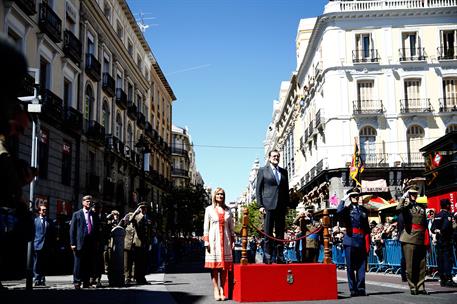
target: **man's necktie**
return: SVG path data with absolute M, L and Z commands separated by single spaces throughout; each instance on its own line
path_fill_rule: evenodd
M 88 213 L 88 234 L 90 234 L 92 229 L 92 226 L 90 213 Z
M 279 185 L 280 182 L 280 178 L 277 166 L 274 170 L 276 180 Z

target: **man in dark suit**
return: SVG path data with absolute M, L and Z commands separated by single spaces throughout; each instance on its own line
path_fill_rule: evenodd
M 257 175 L 256 190 L 256 197 L 260 212 L 265 215 L 264 224 L 264 229 L 265 233 L 271 236 L 273 235 L 273 227 L 275 232 L 275 238 L 284 239 L 285 220 L 286 210 L 290 203 L 289 194 L 288 171 L 279 167 L 280 153 L 276 150 L 269 151 L 269 158 L 267 163 L 264 167 L 260 168 Z M 264 263 L 269 264 L 272 262 L 273 247 L 273 241 L 266 237 L 264 244 Z M 276 243 L 276 263 L 284 263 L 283 248 L 283 243 Z
M 70 243 L 74 256 L 73 281 L 75 289 L 81 289 L 81 282 L 84 288 L 88 288 L 90 286 L 89 282 L 92 268 L 92 262 L 95 258 L 96 252 L 96 244 L 97 218 L 91 210 L 92 195 L 85 195 L 82 200 L 82 204 L 83 208 L 73 213 L 70 228 Z
M 38 207 L 38 216 L 34 220 L 34 262 L 33 266 L 34 280 L 34 286 L 45 286 L 45 274 L 48 270 L 49 256 L 49 252 L 52 247 L 52 243 L 54 240 L 53 226 L 51 220 L 50 222 L 47 216 L 47 208 L 45 204 L 41 203 Z
M 354 188 L 347 191 L 345 196 L 337 208 L 337 214 L 346 228 L 346 233 L 343 239 L 343 244 L 345 252 L 348 281 L 351 297 L 358 296 L 366 296 L 365 283 L 365 277 L 367 254 L 370 248 L 369 236 L 370 234 L 370 229 L 368 221 L 368 214 L 366 209 L 358 204 L 360 193 L 360 188 Z

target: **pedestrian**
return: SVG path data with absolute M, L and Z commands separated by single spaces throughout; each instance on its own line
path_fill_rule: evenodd
M 426 251 L 430 243 L 427 226 L 425 208 L 417 203 L 418 189 L 414 184 L 406 188 L 397 208 L 403 214 L 404 228 L 400 236 L 400 240 L 405 258 L 407 279 L 411 294 L 414 295 L 422 294 L 427 295 L 428 293 L 425 289 L 426 259 Z
M 105 251 L 107 251 L 108 243 L 110 234 L 110 230 L 108 227 L 107 216 L 103 211 L 103 207 L 101 203 L 97 201 L 93 204 L 92 209 L 92 214 L 98 224 L 97 229 L 94 236 L 95 242 L 95 256 L 93 257 L 92 272 L 91 270 L 92 275 L 90 281 L 90 285 L 100 288 L 102 287 L 101 280 L 102 275 L 105 269 L 104 256 Z
M 27 71 L 27 62 L 22 53 L 1 33 L 0 38 L 0 70 L 1 76 L 0 89 L 0 192 L 2 197 L 0 201 L 0 245 L 0 279 L 12 273 L 25 273 L 27 242 L 33 240 L 33 219 L 28 202 L 23 198 L 22 187 L 31 181 L 30 177 L 33 173 L 25 162 L 18 160 L 13 144 L 28 126 L 29 120 L 28 114 L 22 109 L 17 98 L 22 87 Z M 0 281 L 0 291 L 7 289 Z
M 235 236 L 234 231 L 234 224 L 231 212 L 225 203 L 225 192 L 222 188 L 217 187 L 214 192 L 212 198 L 212 204 L 205 208 L 203 236 L 205 249 L 205 262 L 204 267 L 211 269 L 211 276 L 215 300 L 225 300 L 223 288 L 226 282 L 228 271 L 232 270 L 233 260 L 232 251 L 234 247 Z
M 310 208 L 304 212 L 298 215 L 293 222 L 295 225 L 299 225 L 301 233 L 296 236 L 298 239 L 304 235 L 306 236 L 304 240 L 301 240 L 301 249 L 299 257 L 301 258 L 300 261 L 307 263 L 316 263 L 320 244 L 321 225 L 319 221 L 314 220 L 313 212 Z
M 114 244 L 114 241 L 111 232 L 114 228 L 118 226 L 120 222 L 120 215 L 119 211 L 115 210 L 112 210 L 110 214 L 106 217 L 107 228 L 108 236 L 108 240 L 107 247 L 103 254 L 104 256 L 104 267 L 105 273 L 109 273 L 110 261 L 112 256 Z
M 130 219 L 130 221 L 134 228 L 135 232 L 133 240 L 134 250 L 134 263 L 135 267 L 134 272 L 134 276 L 137 285 L 147 285 L 148 283 L 145 277 L 147 273 L 147 261 L 148 253 L 152 246 L 152 221 L 150 216 L 147 212 L 147 208 L 148 206 L 146 202 L 140 202 L 137 208 Z
M 452 215 L 450 211 L 451 203 L 449 199 L 440 199 L 440 205 L 441 209 L 435 218 L 431 230 L 436 234 L 436 253 L 438 266 L 438 270 L 440 277 L 440 285 L 444 287 L 457 287 L 457 284 L 452 279 L 453 257 L 453 238 Z
M 129 212 L 120 221 L 119 225 L 125 229 L 124 244 L 124 273 L 125 285 L 129 285 L 133 283 L 134 279 L 134 244 L 135 228 L 130 220 L 133 216 L 133 212 Z
M 82 199 L 82 208 L 79 210 L 74 212 L 72 218 L 70 228 L 70 244 L 74 257 L 73 278 L 73 282 L 75 289 L 81 289 L 81 283 L 83 288 L 90 288 L 90 278 L 92 274 L 94 257 L 96 256 L 96 232 L 98 228 L 97 219 L 94 215 L 91 209 L 92 200 L 92 196 L 86 194 Z
M 268 155 L 269 158 L 267 164 L 259 169 L 257 176 L 256 191 L 256 197 L 259 210 L 264 216 L 264 231 L 267 235 L 264 242 L 264 263 L 269 264 L 273 262 L 273 247 L 275 247 L 276 263 L 280 264 L 284 263 L 283 247 L 283 243 L 276 243 L 268 237 L 273 235 L 273 228 L 277 239 L 284 239 L 285 219 L 287 208 L 290 205 L 289 194 L 288 171 L 279 166 L 280 154 L 277 150 L 271 150 Z
M 47 213 L 47 207 L 44 203 L 40 203 L 38 207 L 38 215 L 34 221 L 34 262 L 33 266 L 34 280 L 34 286 L 45 286 L 45 275 L 49 269 L 49 263 L 50 255 L 52 248 L 54 248 L 53 244 L 55 240 L 55 231 L 52 222 L 48 218 Z
M 344 225 L 346 232 L 343 238 L 343 243 L 346 261 L 348 283 L 351 297 L 360 296 L 366 296 L 365 279 L 367 256 L 370 249 L 370 229 L 368 221 L 368 213 L 366 209 L 358 204 L 361 190 L 358 188 L 354 188 L 347 191 L 345 196 L 338 205 L 337 210 L 337 214 Z

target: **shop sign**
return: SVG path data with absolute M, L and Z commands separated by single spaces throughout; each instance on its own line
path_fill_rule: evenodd
M 379 179 L 372 181 L 362 180 L 362 192 L 388 192 L 388 189 L 387 184 L 385 179 Z

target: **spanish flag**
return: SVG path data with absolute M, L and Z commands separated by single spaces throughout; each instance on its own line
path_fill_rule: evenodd
M 361 187 L 361 185 L 359 181 L 358 180 L 358 175 L 364 171 L 364 165 L 360 155 L 359 149 L 358 147 L 356 137 L 354 140 L 354 152 L 352 156 L 352 159 L 350 167 L 349 166 L 350 172 L 350 177 L 355 181 L 357 185 Z

